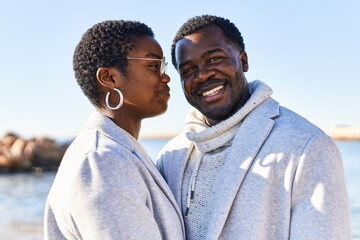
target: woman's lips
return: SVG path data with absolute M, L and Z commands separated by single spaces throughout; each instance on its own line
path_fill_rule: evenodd
M 170 96 L 170 88 L 168 87 L 166 88 L 165 88 L 159 91 L 159 93 L 167 96 Z

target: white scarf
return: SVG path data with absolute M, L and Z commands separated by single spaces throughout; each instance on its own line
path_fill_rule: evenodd
M 184 174 L 182 194 L 182 201 L 184 205 L 185 222 L 187 229 L 187 237 L 195 239 L 202 239 L 206 235 L 208 224 L 207 220 L 211 213 L 211 209 L 214 197 L 214 193 L 212 188 L 218 180 L 219 172 L 225 161 L 233 139 L 244 118 L 255 108 L 259 105 L 272 94 L 272 90 L 266 85 L 259 81 L 249 82 L 250 97 L 243 107 L 230 117 L 211 127 L 206 124 L 205 117 L 198 111 L 194 109 L 189 113 L 185 128 L 187 138 L 195 143 L 196 148 L 192 152 Z
M 185 128 L 187 138 L 195 143 L 196 147 L 201 153 L 205 153 L 216 149 L 224 145 L 233 139 L 237 129 L 241 125 L 237 123 L 239 123 L 255 108 L 265 100 L 270 97 L 272 93 L 272 89 L 265 84 L 258 80 L 249 83 L 249 89 L 251 95 L 249 99 L 245 104 L 240 110 L 230 117 L 224 120 L 213 126 L 209 127 L 206 123 L 204 115 L 194 108 L 190 112 L 187 117 Z

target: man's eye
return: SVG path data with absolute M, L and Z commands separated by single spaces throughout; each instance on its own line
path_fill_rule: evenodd
M 208 61 L 211 63 L 218 61 L 223 58 L 221 57 L 213 57 Z
M 184 69 L 181 74 L 181 76 L 185 76 L 190 74 L 190 73 L 194 71 L 195 68 L 191 67 L 190 68 Z

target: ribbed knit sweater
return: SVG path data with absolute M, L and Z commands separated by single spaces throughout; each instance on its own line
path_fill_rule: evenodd
M 213 203 L 216 197 L 216 193 L 213 187 L 218 181 L 222 181 L 218 177 L 225 162 L 233 139 L 244 118 L 249 113 L 272 94 L 272 90 L 266 85 L 257 80 L 249 84 L 251 96 L 245 105 L 236 113 L 229 118 L 211 127 L 206 124 L 204 116 L 198 111 L 194 109 L 189 115 L 186 122 L 187 138 L 195 143 L 195 147 L 191 154 L 185 170 L 182 187 L 182 199 L 183 211 L 187 235 L 187 239 L 204 239 L 208 230 L 208 223 L 212 210 Z

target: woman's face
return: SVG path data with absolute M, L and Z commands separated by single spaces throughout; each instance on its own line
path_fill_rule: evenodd
M 129 109 L 128 113 L 140 119 L 151 117 L 164 113 L 167 108 L 168 101 L 170 97 L 170 89 L 168 85 L 170 78 L 167 74 L 160 74 L 161 62 L 163 58 L 163 53 L 161 48 L 157 41 L 153 38 L 145 35 L 138 40 L 134 49 L 129 52 L 128 57 L 127 75 L 123 77 L 124 81 L 121 82 L 120 90 L 122 91 L 124 98 L 124 104 L 123 108 Z M 138 58 L 149 58 L 147 59 L 140 59 Z

